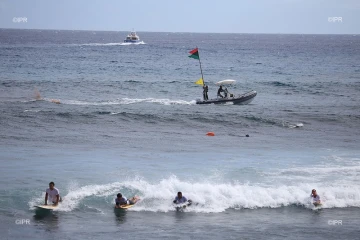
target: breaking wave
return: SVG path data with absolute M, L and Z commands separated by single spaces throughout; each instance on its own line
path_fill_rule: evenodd
M 101 185 L 90 185 L 79 187 L 69 187 L 67 194 L 63 196 L 64 200 L 57 211 L 71 211 L 78 208 L 94 208 L 98 209 L 105 208 L 112 208 L 115 196 L 118 192 L 122 192 L 125 196 L 130 197 L 136 195 L 140 197 L 141 201 L 134 206 L 130 211 L 141 211 L 164 212 L 175 211 L 172 201 L 177 191 L 182 191 L 185 197 L 193 200 L 194 204 L 185 211 L 206 213 L 215 212 L 222 212 L 228 209 L 279 208 L 286 206 L 297 206 L 305 208 L 314 209 L 309 196 L 309 193 L 312 188 L 317 188 L 323 202 L 322 208 L 360 207 L 360 189 L 358 185 L 351 185 L 347 184 L 335 186 L 328 184 L 318 184 L 315 186 L 308 184 L 269 186 L 258 184 L 254 185 L 237 183 L 216 183 L 204 181 L 198 182 L 183 181 L 174 176 L 152 183 L 140 178 Z M 29 202 L 29 206 L 32 208 L 38 203 L 43 201 L 43 194 L 40 193 Z

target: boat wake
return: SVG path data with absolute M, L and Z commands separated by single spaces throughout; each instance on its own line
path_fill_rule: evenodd
M 129 42 L 125 42 L 109 43 L 94 43 L 78 44 L 74 44 L 77 46 L 120 46 L 137 45 L 145 45 L 146 43 L 142 41 L 140 42 L 135 42 L 133 43 Z
M 133 42 L 135 43 L 130 42 L 126 42 L 119 44 L 122 46 L 137 45 L 145 45 L 146 43 L 142 41 L 140 42 Z
M 163 105 L 192 105 L 196 104 L 195 100 L 190 101 L 180 100 L 163 99 L 151 98 L 146 98 L 142 99 L 134 98 L 135 99 L 129 98 L 120 98 L 120 99 L 104 101 L 94 102 L 75 100 L 70 100 L 56 99 L 56 100 L 47 98 L 43 98 L 42 100 L 53 103 L 61 104 L 76 105 L 91 105 L 95 106 L 110 105 L 125 105 L 143 103 L 153 103 Z
M 120 46 L 124 44 L 122 43 L 116 42 L 118 43 L 95 43 L 81 44 L 77 44 L 77 46 Z

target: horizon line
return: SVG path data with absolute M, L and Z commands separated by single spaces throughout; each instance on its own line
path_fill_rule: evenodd
M 138 32 L 161 33 L 185 33 L 206 34 L 262 34 L 291 35 L 359 35 L 360 33 L 280 33 L 282 32 L 274 33 L 248 32 L 196 32 L 183 32 L 163 31 L 135 31 Z M 34 30 L 55 31 L 78 31 L 97 32 L 129 32 L 129 30 L 98 30 L 78 29 L 63 29 L 35 28 L 6 28 L 0 27 L 1 30 L 5 29 L 8 30 Z

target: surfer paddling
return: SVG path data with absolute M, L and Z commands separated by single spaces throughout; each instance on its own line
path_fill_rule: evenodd
M 115 208 L 121 208 L 121 206 L 126 205 L 134 205 L 139 199 L 139 198 L 135 196 L 130 199 L 128 199 L 120 193 L 118 193 L 117 196 L 117 198 L 115 198 L 115 204 L 116 202 Z
M 189 198 L 189 201 L 184 195 L 183 197 L 182 192 L 178 192 L 177 195 L 173 201 L 174 204 L 187 204 L 184 206 L 188 205 L 186 206 L 190 206 L 192 202 Z

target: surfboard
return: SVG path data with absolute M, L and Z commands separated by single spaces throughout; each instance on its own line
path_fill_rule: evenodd
M 175 207 L 176 211 L 180 211 L 184 210 L 184 209 L 192 204 L 192 202 L 190 199 L 188 202 L 181 204 L 179 204 L 175 205 Z
M 140 199 L 138 196 L 135 196 L 130 200 L 134 201 L 134 204 L 130 204 L 120 205 L 120 207 L 114 209 L 128 209 L 133 207 Z
M 316 207 L 321 207 L 322 205 L 322 203 L 314 203 L 312 204 Z
M 178 206 L 175 206 L 176 211 L 182 211 L 188 206 L 186 205 L 182 205 Z
M 125 205 L 121 205 L 120 208 L 121 209 L 128 209 L 133 207 L 135 205 L 133 204 L 129 204 Z
M 40 205 L 36 206 L 37 208 L 42 209 L 49 210 L 53 210 L 58 208 L 58 204 L 57 206 L 49 205 Z

